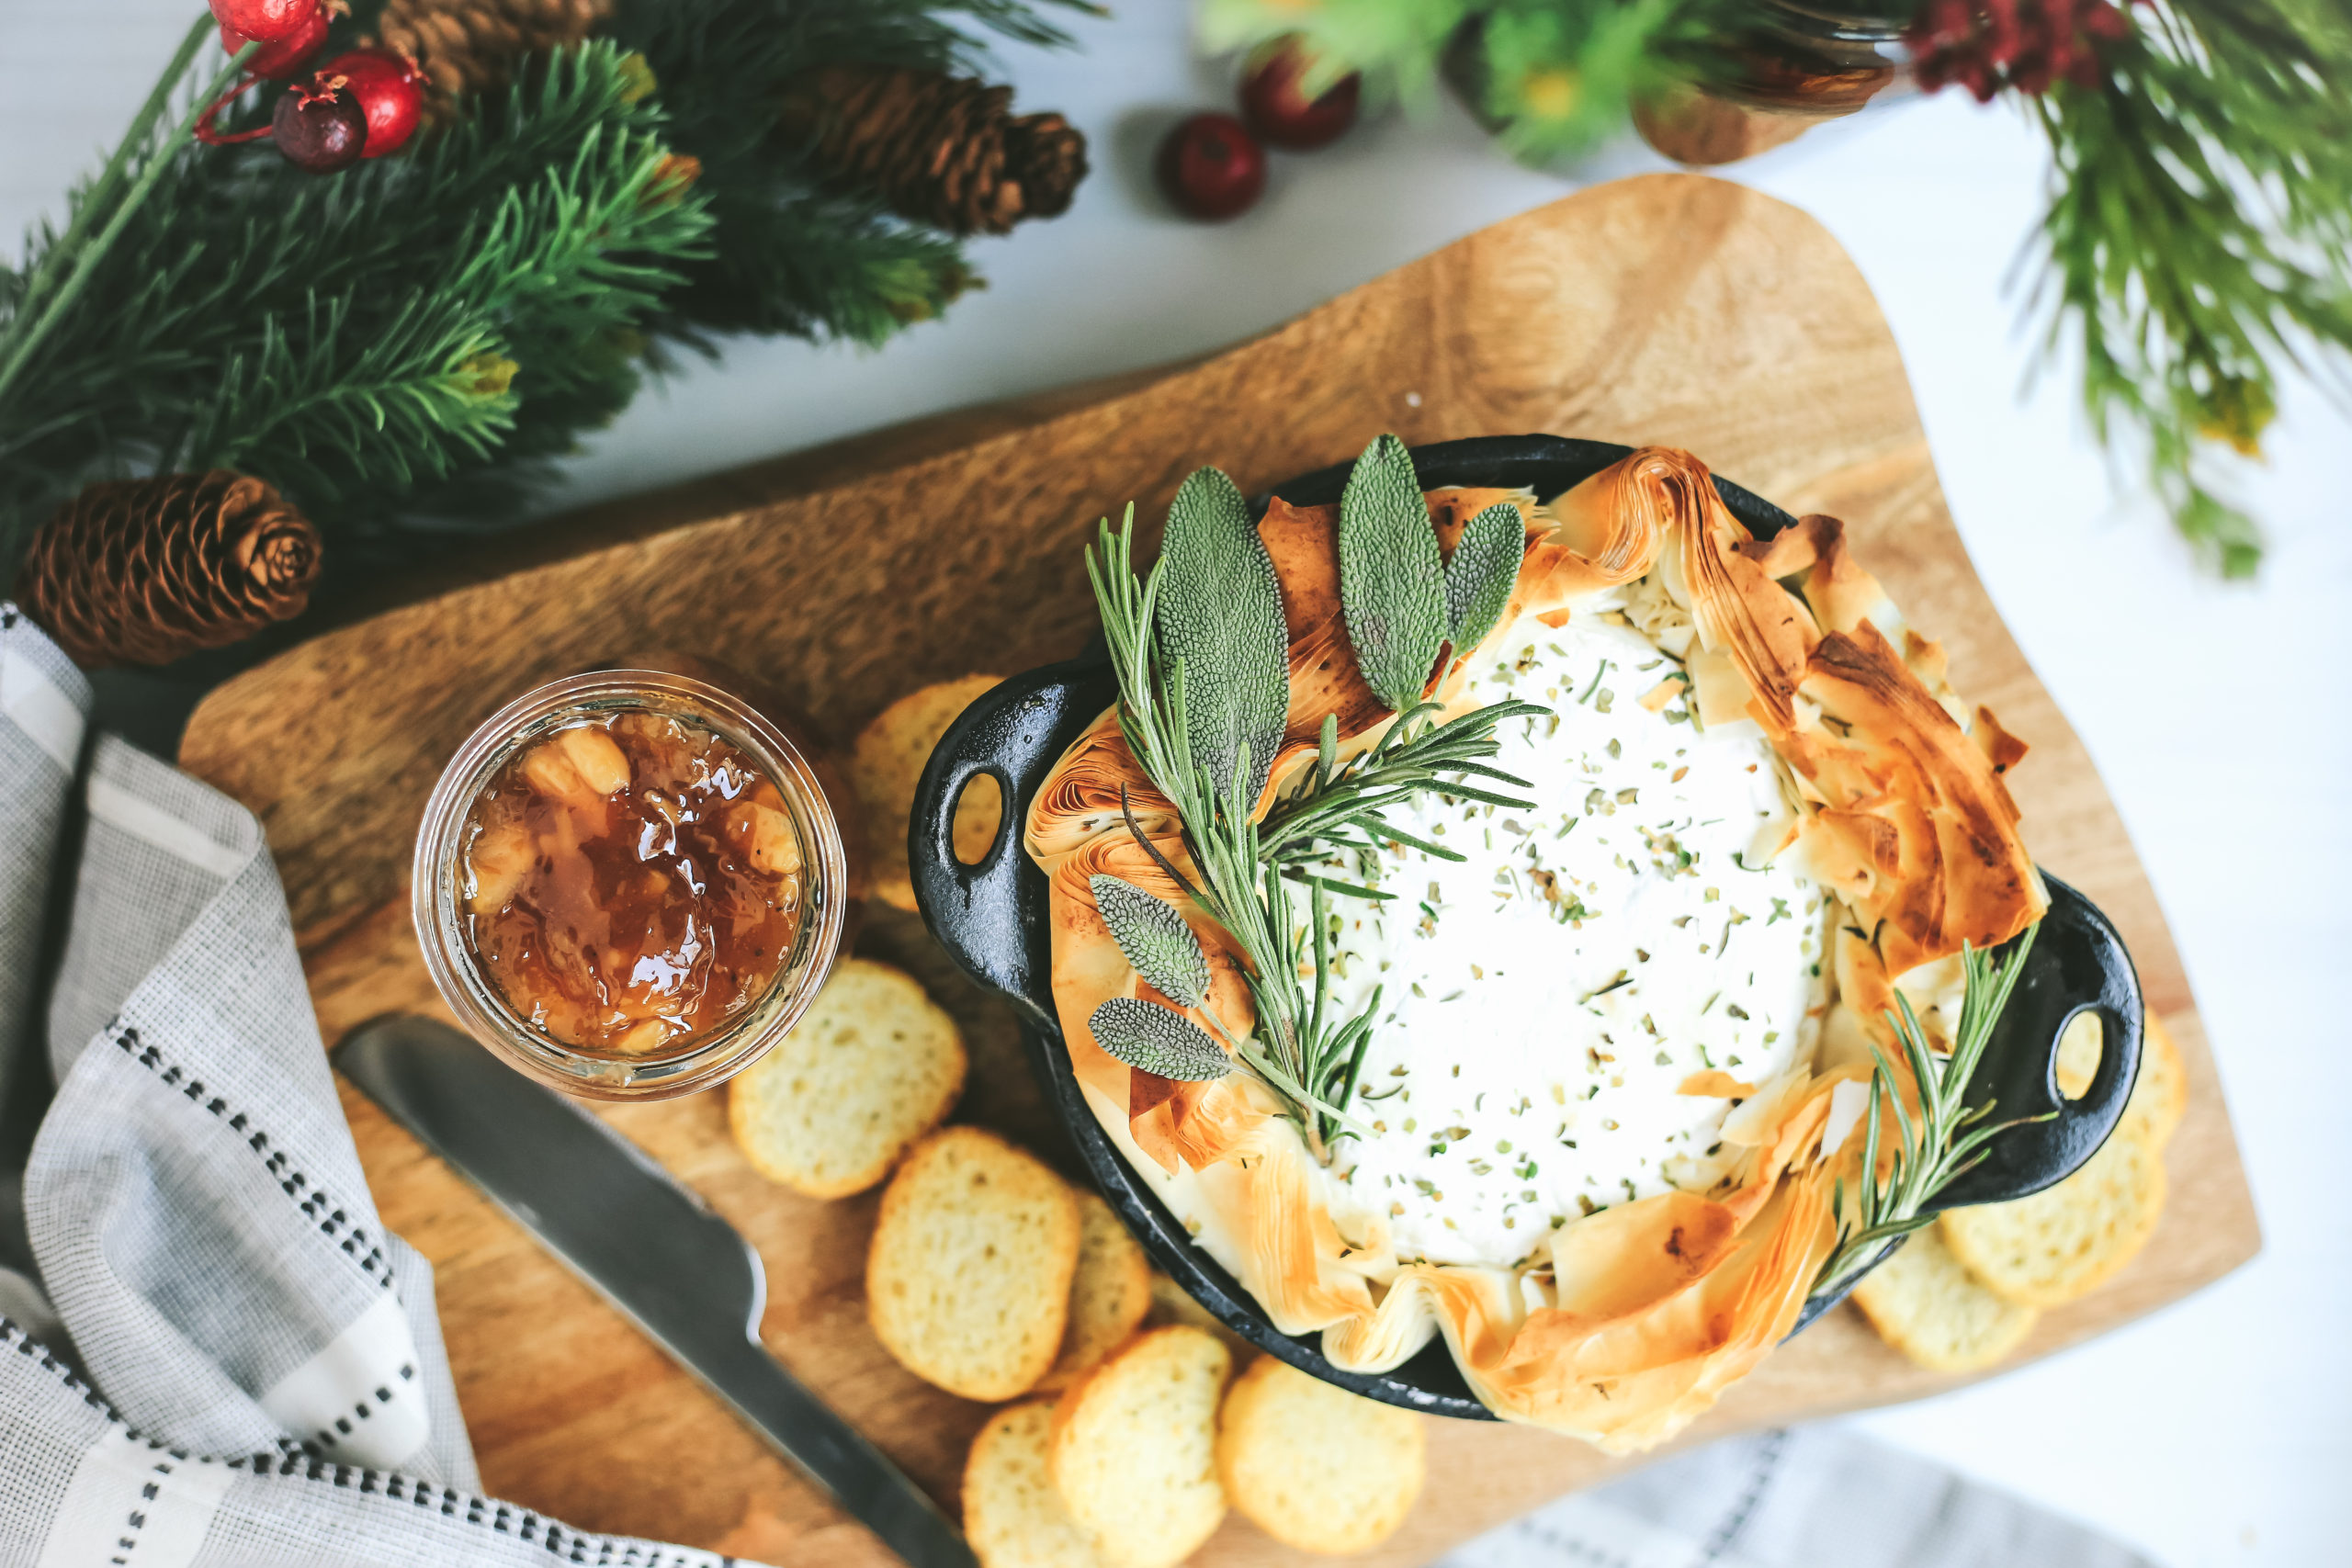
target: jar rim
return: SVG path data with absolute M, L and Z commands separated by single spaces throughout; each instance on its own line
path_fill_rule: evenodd
M 765 1055 L 803 1015 L 840 953 L 846 923 L 848 854 L 840 824 L 811 761 L 776 724 L 746 700 L 707 681 L 659 669 L 620 668 L 583 671 L 537 686 L 503 705 L 474 729 L 446 765 L 428 798 L 415 843 L 412 872 L 412 918 L 425 964 L 443 1001 L 474 1037 L 520 1072 L 569 1095 L 603 1100 L 662 1100 L 713 1087 Z M 756 1002 L 715 1028 L 687 1035 L 673 1047 L 640 1058 L 571 1046 L 532 1025 L 485 975 L 467 939 L 458 875 L 471 810 L 496 773 L 531 742 L 583 716 L 627 712 L 656 712 L 707 728 L 741 750 L 775 784 L 800 837 L 808 867 L 801 919 L 790 951 Z

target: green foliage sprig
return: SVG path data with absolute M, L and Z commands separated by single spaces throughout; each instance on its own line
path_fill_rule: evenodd
M 2286 375 L 2316 371 L 2343 398 L 2352 353 L 2352 12 L 2336 0 L 2126 0 L 2096 36 L 2097 85 L 2057 80 L 2037 94 L 2003 72 L 1990 78 L 2050 141 L 2056 172 L 2039 236 L 2026 309 L 2041 316 L 2044 364 L 2080 355 L 2084 403 L 2101 443 L 2143 459 L 2150 485 L 2200 559 L 2227 577 L 2250 574 L 2261 559 L 2260 526 L 2225 496 L 2228 454 L 2257 455 Z M 1770 9 L 1757 0 L 1326 0 L 1306 8 L 1273 0 L 1202 0 L 1203 41 L 1222 50 L 1295 32 L 1319 58 L 1310 82 L 1356 70 L 1406 99 L 1425 96 L 1442 73 L 1454 80 L 1513 154 L 1543 163 L 1577 155 L 1624 129 L 1629 110 L 1673 86 L 1721 83 Z M 1840 9 L 1894 36 L 1925 9 L 1923 0 L 1857 0 Z
M 1859 1185 L 1849 1193 L 1842 1179 L 1832 1190 L 1832 1212 L 1839 1240 L 1816 1278 L 1815 1293 L 1833 1291 L 1865 1266 L 1886 1243 L 1926 1225 L 1934 1218 L 1926 1204 L 1982 1158 L 1984 1145 L 2003 1130 L 2036 1117 L 1990 1123 L 1992 1105 L 1967 1106 L 1965 1093 L 2034 944 L 2039 924 L 2028 927 L 1999 961 L 1992 951 L 1964 950 L 1965 991 L 1951 1054 L 1939 1063 L 1907 999 L 1896 993 L 1900 1012 L 1887 1015 L 1903 1046 L 1917 1095 L 1917 1107 L 1908 1109 L 1892 1064 L 1876 1042 Z M 1879 1175 L 1880 1156 L 1890 1118 L 1894 1138 L 1885 1176 Z
M 2257 525 L 2215 491 L 2205 458 L 2216 443 L 2254 454 L 2276 410 L 2280 372 L 2327 355 L 2340 375 L 2352 344 L 2352 12 L 2327 0 L 2162 0 L 2131 7 L 2132 29 L 2106 53 L 2106 79 L 2095 88 L 2063 83 L 2025 106 L 2052 143 L 2058 176 L 2042 226 L 2050 268 L 2038 302 L 2050 309 L 2049 344 L 2082 354 L 2084 402 L 2102 440 L 2120 426 L 2142 433 L 2150 479 L 2186 537 L 2227 576 L 2249 574 L 2260 559 Z
M 1474 711 L 1441 726 L 1420 696 L 1450 637 L 1460 653 L 1492 628 L 1515 578 L 1525 536 L 1515 508 L 1482 512 L 1454 552 L 1464 578 L 1454 596 L 1408 457 L 1394 436 L 1383 436 L 1365 453 L 1340 508 L 1344 575 L 1351 536 L 1360 547 L 1343 594 L 1352 637 L 1368 604 L 1398 609 L 1375 658 L 1396 675 L 1404 711 L 1377 746 L 1340 764 L 1335 718 L 1326 716 L 1317 761 L 1261 820 L 1257 814 L 1291 704 L 1285 626 L 1274 568 L 1237 487 L 1215 468 L 1188 477 L 1171 509 L 1160 561 L 1140 577 L 1133 565 L 1133 509 L 1115 531 L 1105 520 L 1087 563 L 1120 689 L 1119 725 L 1133 757 L 1176 808 L 1195 875 L 1188 875 L 1154 847 L 1127 811 L 1128 831 L 1189 899 L 1235 940 L 1257 1019 L 1245 1036 L 1209 1009 L 1207 957 L 1176 908 L 1114 876 L 1093 878 L 1097 907 L 1130 964 L 1157 992 L 1206 1018 L 1225 1044 L 1175 1011 L 1133 998 L 1112 998 L 1089 1020 L 1098 1043 L 1127 1065 L 1174 1078 L 1220 1077 L 1237 1059 L 1287 1101 L 1310 1149 L 1324 1159 L 1338 1138 L 1358 1131 L 1346 1114 L 1382 996 L 1343 1018 L 1330 998 L 1330 897 L 1386 898 L 1385 893 L 1331 878 L 1324 869 L 1334 854 L 1394 840 L 1460 859 L 1387 827 L 1382 813 L 1431 788 L 1521 808 L 1529 804 L 1461 783 L 1467 776 L 1524 784 L 1491 766 L 1498 722 L 1548 711 L 1517 702 Z M 1398 484 L 1408 487 L 1427 558 L 1409 540 Z M 1309 908 L 1300 921 L 1294 889 L 1305 886 Z M 1505 547 L 1494 513 L 1508 513 L 1510 547 Z M 1499 597 L 1488 578 L 1506 573 Z
M 169 160 L 171 173 L 130 215 L 83 301 L 40 345 L 27 376 L 0 405 L 0 505 L 20 528 L 54 498 L 93 474 L 129 465 L 163 471 L 231 466 L 286 486 L 313 510 L 365 515 L 369 496 L 406 491 L 485 459 L 508 438 L 523 392 L 514 384 L 523 353 L 551 400 L 579 400 L 595 380 L 582 352 L 639 321 L 706 243 L 710 220 L 700 197 L 666 183 L 661 111 L 615 45 L 596 42 L 552 58 L 545 70 L 412 156 L 367 163 L 328 180 L 291 172 L 269 147 L 155 146 L 140 155 L 142 166 Z
M 962 23 L 1036 43 L 1067 41 L 1023 0 L 622 0 L 605 38 L 533 62 L 510 89 L 469 100 L 465 118 L 411 150 L 322 180 L 291 168 L 268 145 L 202 146 L 186 135 L 186 118 L 214 96 L 190 74 L 217 31 L 201 17 L 106 170 L 71 193 L 65 229 L 37 229 L 17 268 L 1 268 L 0 591 L 5 592 L 29 529 L 86 481 L 177 468 L 231 466 L 277 483 L 337 538 L 329 560 L 346 570 L 514 511 L 550 474 L 546 462 L 616 415 L 677 347 L 707 352 L 731 331 L 781 332 L 870 343 L 937 312 L 975 280 L 954 240 L 884 214 L 877 194 L 824 185 L 777 116 L 786 81 L 844 59 L 945 67 L 968 64 L 978 46 Z M 362 0 L 330 48 L 348 43 L 376 8 Z M 231 111 L 234 125 L 260 124 L 267 102 Z
M 813 178 L 776 113 L 797 78 L 826 64 L 850 61 L 977 73 L 984 61 L 969 28 L 1037 46 L 1065 46 L 1070 39 L 1023 0 L 619 0 L 607 33 L 615 41 L 641 54 L 664 104 L 670 140 L 702 164 L 695 188 L 716 220 L 710 253 L 687 267 L 684 287 L 667 297 L 652 326 L 656 336 L 707 351 L 718 334 L 746 331 L 879 344 L 909 324 L 935 317 L 978 281 L 957 241 L 890 216 L 875 192 L 835 187 Z
M 1338 852 L 1373 852 L 1385 843 L 1399 843 L 1440 860 L 1459 863 L 1468 858 L 1461 852 L 1412 835 L 1388 822 L 1385 812 L 1434 787 L 1449 797 L 1523 809 L 1528 802 L 1464 782 L 1474 777 L 1524 789 L 1528 781 L 1490 765 L 1500 748 L 1494 732 L 1506 720 L 1547 715 L 1541 705 L 1515 700 L 1477 708 L 1440 724 L 1438 703 L 1419 703 L 1403 713 L 1373 747 L 1342 761 L 1337 758 L 1337 716 L 1326 716 L 1316 761 L 1270 808 L 1261 827 L 1261 851 L 1271 861 L 1294 869 L 1327 863 Z M 1355 896 L 1377 898 L 1389 897 L 1370 889 L 1345 887 Z

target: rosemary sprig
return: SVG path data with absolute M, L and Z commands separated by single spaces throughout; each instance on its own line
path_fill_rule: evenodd
M 1334 848 L 1371 849 L 1385 840 L 1396 841 L 1442 860 L 1461 862 L 1464 855 L 1390 827 L 1383 813 L 1433 787 L 1455 797 L 1517 809 L 1533 809 L 1533 802 L 1462 784 L 1473 776 L 1523 789 L 1529 782 L 1490 765 L 1500 748 L 1494 730 L 1508 719 L 1546 716 L 1550 709 L 1516 700 L 1476 709 L 1442 724 L 1433 721 L 1442 705 L 1422 702 L 1400 716 L 1374 747 L 1342 763 L 1337 762 L 1337 716 L 1326 716 L 1317 761 L 1270 810 L 1261 831 L 1266 854 L 1286 865 L 1301 865 L 1327 859 Z M 1391 897 L 1371 890 L 1352 890 L 1375 897 Z
M 1353 1086 L 1345 1074 L 1347 1031 L 1324 1032 L 1314 1004 L 1302 996 L 1290 886 L 1264 858 L 1248 790 L 1256 772 L 1245 740 L 1220 792 L 1210 768 L 1192 752 L 1185 701 L 1186 666 L 1165 658 L 1155 622 L 1166 558 L 1143 577 L 1133 567 L 1133 507 L 1115 530 L 1105 520 L 1088 556 L 1088 570 L 1120 688 L 1119 724 L 1128 748 L 1154 785 L 1175 806 L 1196 876 L 1176 878 L 1185 894 L 1236 940 L 1248 962 L 1244 974 L 1259 1020 L 1250 1038 L 1235 1037 L 1218 1023 L 1239 1061 L 1295 1106 L 1310 1148 L 1326 1159 L 1330 1141 L 1348 1127 L 1340 1104 Z M 1129 831 L 1149 849 L 1129 814 Z
M 1904 1047 L 1917 1096 L 1917 1114 L 1907 1107 L 1891 1063 L 1876 1043 L 1860 1185 L 1850 1204 L 1843 1178 L 1833 1188 L 1832 1211 L 1840 1239 L 1817 1276 L 1814 1294 L 1833 1291 L 1861 1269 L 1885 1242 L 1922 1227 L 1934 1218 L 1925 1206 L 1941 1190 L 1979 1161 L 1989 1140 L 2010 1127 L 2046 1117 L 2022 1118 L 1985 1125 L 1993 1106 L 1966 1107 L 1963 1097 L 2033 946 L 2039 922 L 2019 935 L 2004 962 L 1992 951 L 1964 949 L 1965 989 L 1951 1053 L 1939 1062 L 1907 999 L 1897 993 L 1898 1010 L 1886 1013 Z M 1882 1145 L 1890 1115 L 1897 1141 L 1883 1179 L 1878 1174 Z
M 1417 695 L 1376 746 L 1340 764 L 1336 719 L 1326 716 L 1317 760 L 1260 823 L 1253 815 L 1287 704 L 1287 670 L 1262 670 L 1267 637 L 1278 652 L 1284 634 L 1266 558 L 1229 480 L 1208 469 L 1185 481 L 1170 516 L 1170 544 L 1148 575 L 1134 568 L 1132 506 L 1115 530 L 1105 519 L 1086 560 L 1120 691 L 1118 724 L 1133 757 L 1176 809 L 1194 874 L 1188 877 L 1144 837 L 1122 796 L 1127 830 L 1178 886 L 1239 946 L 1258 1021 L 1246 1038 L 1201 1008 L 1238 1061 L 1288 1101 L 1310 1149 L 1324 1161 L 1339 1138 L 1363 1132 L 1347 1114 L 1383 997 L 1379 990 L 1348 1017 L 1332 1003 L 1331 896 L 1384 899 L 1385 892 L 1331 877 L 1322 869 L 1338 852 L 1399 841 L 1451 860 L 1460 856 L 1389 827 L 1383 814 L 1427 790 L 1525 810 L 1531 803 L 1463 782 L 1474 778 L 1523 788 L 1526 782 L 1492 766 L 1498 724 L 1548 711 L 1528 704 L 1508 703 L 1437 723 L 1438 705 L 1417 701 L 1421 675 L 1399 676 Z M 1498 614 L 1522 545 L 1517 512 L 1505 506 L 1483 520 L 1484 541 L 1453 583 L 1442 570 L 1417 583 L 1430 600 L 1410 639 L 1392 639 L 1398 671 L 1431 670 L 1442 642 L 1480 637 Z M 1176 932 L 1139 890 L 1097 901 L 1123 947 L 1188 993 L 1159 990 L 1193 1007 L 1191 970 L 1168 955 Z M 1199 1056 L 1170 1024 L 1098 1010 L 1097 1039 L 1115 1054 L 1165 1062 Z M 1364 458 L 1422 514 L 1409 459 L 1393 437 L 1381 438 Z M 1366 591 L 1388 591 L 1391 565 L 1374 551 L 1359 570 Z M 1193 691 L 1219 705 L 1215 715 L 1193 711 Z M 1296 919 L 1299 887 L 1306 889 L 1307 919 Z

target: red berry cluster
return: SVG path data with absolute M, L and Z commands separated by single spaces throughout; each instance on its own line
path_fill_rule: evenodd
M 1233 217 L 1253 206 L 1263 191 L 1267 172 L 1267 145 L 1297 152 L 1317 149 L 1334 141 L 1354 123 L 1359 107 L 1361 74 L 1351 73 L 1310 99 L 1302 85 L 1314 59 L 1295 35 L 1271 41 L 1252 54 L 1245 66 L 1238 95 L 1242 118 L 1221 113 L 1201 113 L 1178 123 L 1160 145 L 1157 176 L 1172 202 L 1191 216 L 1212 220 Z
M 2100 82 L 2099 45 L 2123 38 L 2131 28 L 2124 11 L 2109 0 L 1928 0 L 1905 36 L 1914 58 L 1913 72 L 1921 87 L 1930 93 L 1956 81 L 1984 103 L 2006 87 L 2038 96 L 2060 79 L 2092 87 Z
M 422 120 L 424 80 L 412 60 L 386 50 L 356 49 L 306 73 L 307 64 L 325 43 L 331 24 L 329 6 L 322 0 L 209 0 L 225 51 L 233 55 L 252 42 L 261 46 L 246 62 L 247 76 L 212 106 L 198 121 L 198 138 L 215 144 L 270 137 L 287 159 L 311 173 L 334 173 L 358 162 L 392 153 L 408 141 Z M 262 80 L 284 81 L 303 75 L 280 96 L 268 127 L 232 137 L 213 128 L 218 111 Z

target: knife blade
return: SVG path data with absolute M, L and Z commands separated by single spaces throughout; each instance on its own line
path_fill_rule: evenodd
M 591 1113 L 504 1066 L 469 1037 L 431 1019 L 400 1014 L 361 1025 L 331 1053 L 334 1065 L 388 1113 L 512 1216 L 912 1568 L 977 1568 L 968 1546 L 932 1500 L 873 1445 L 782 1368 L 757 1339 L 766 1289 L 762 1261 L 737 1232 L 655 1162 Z

